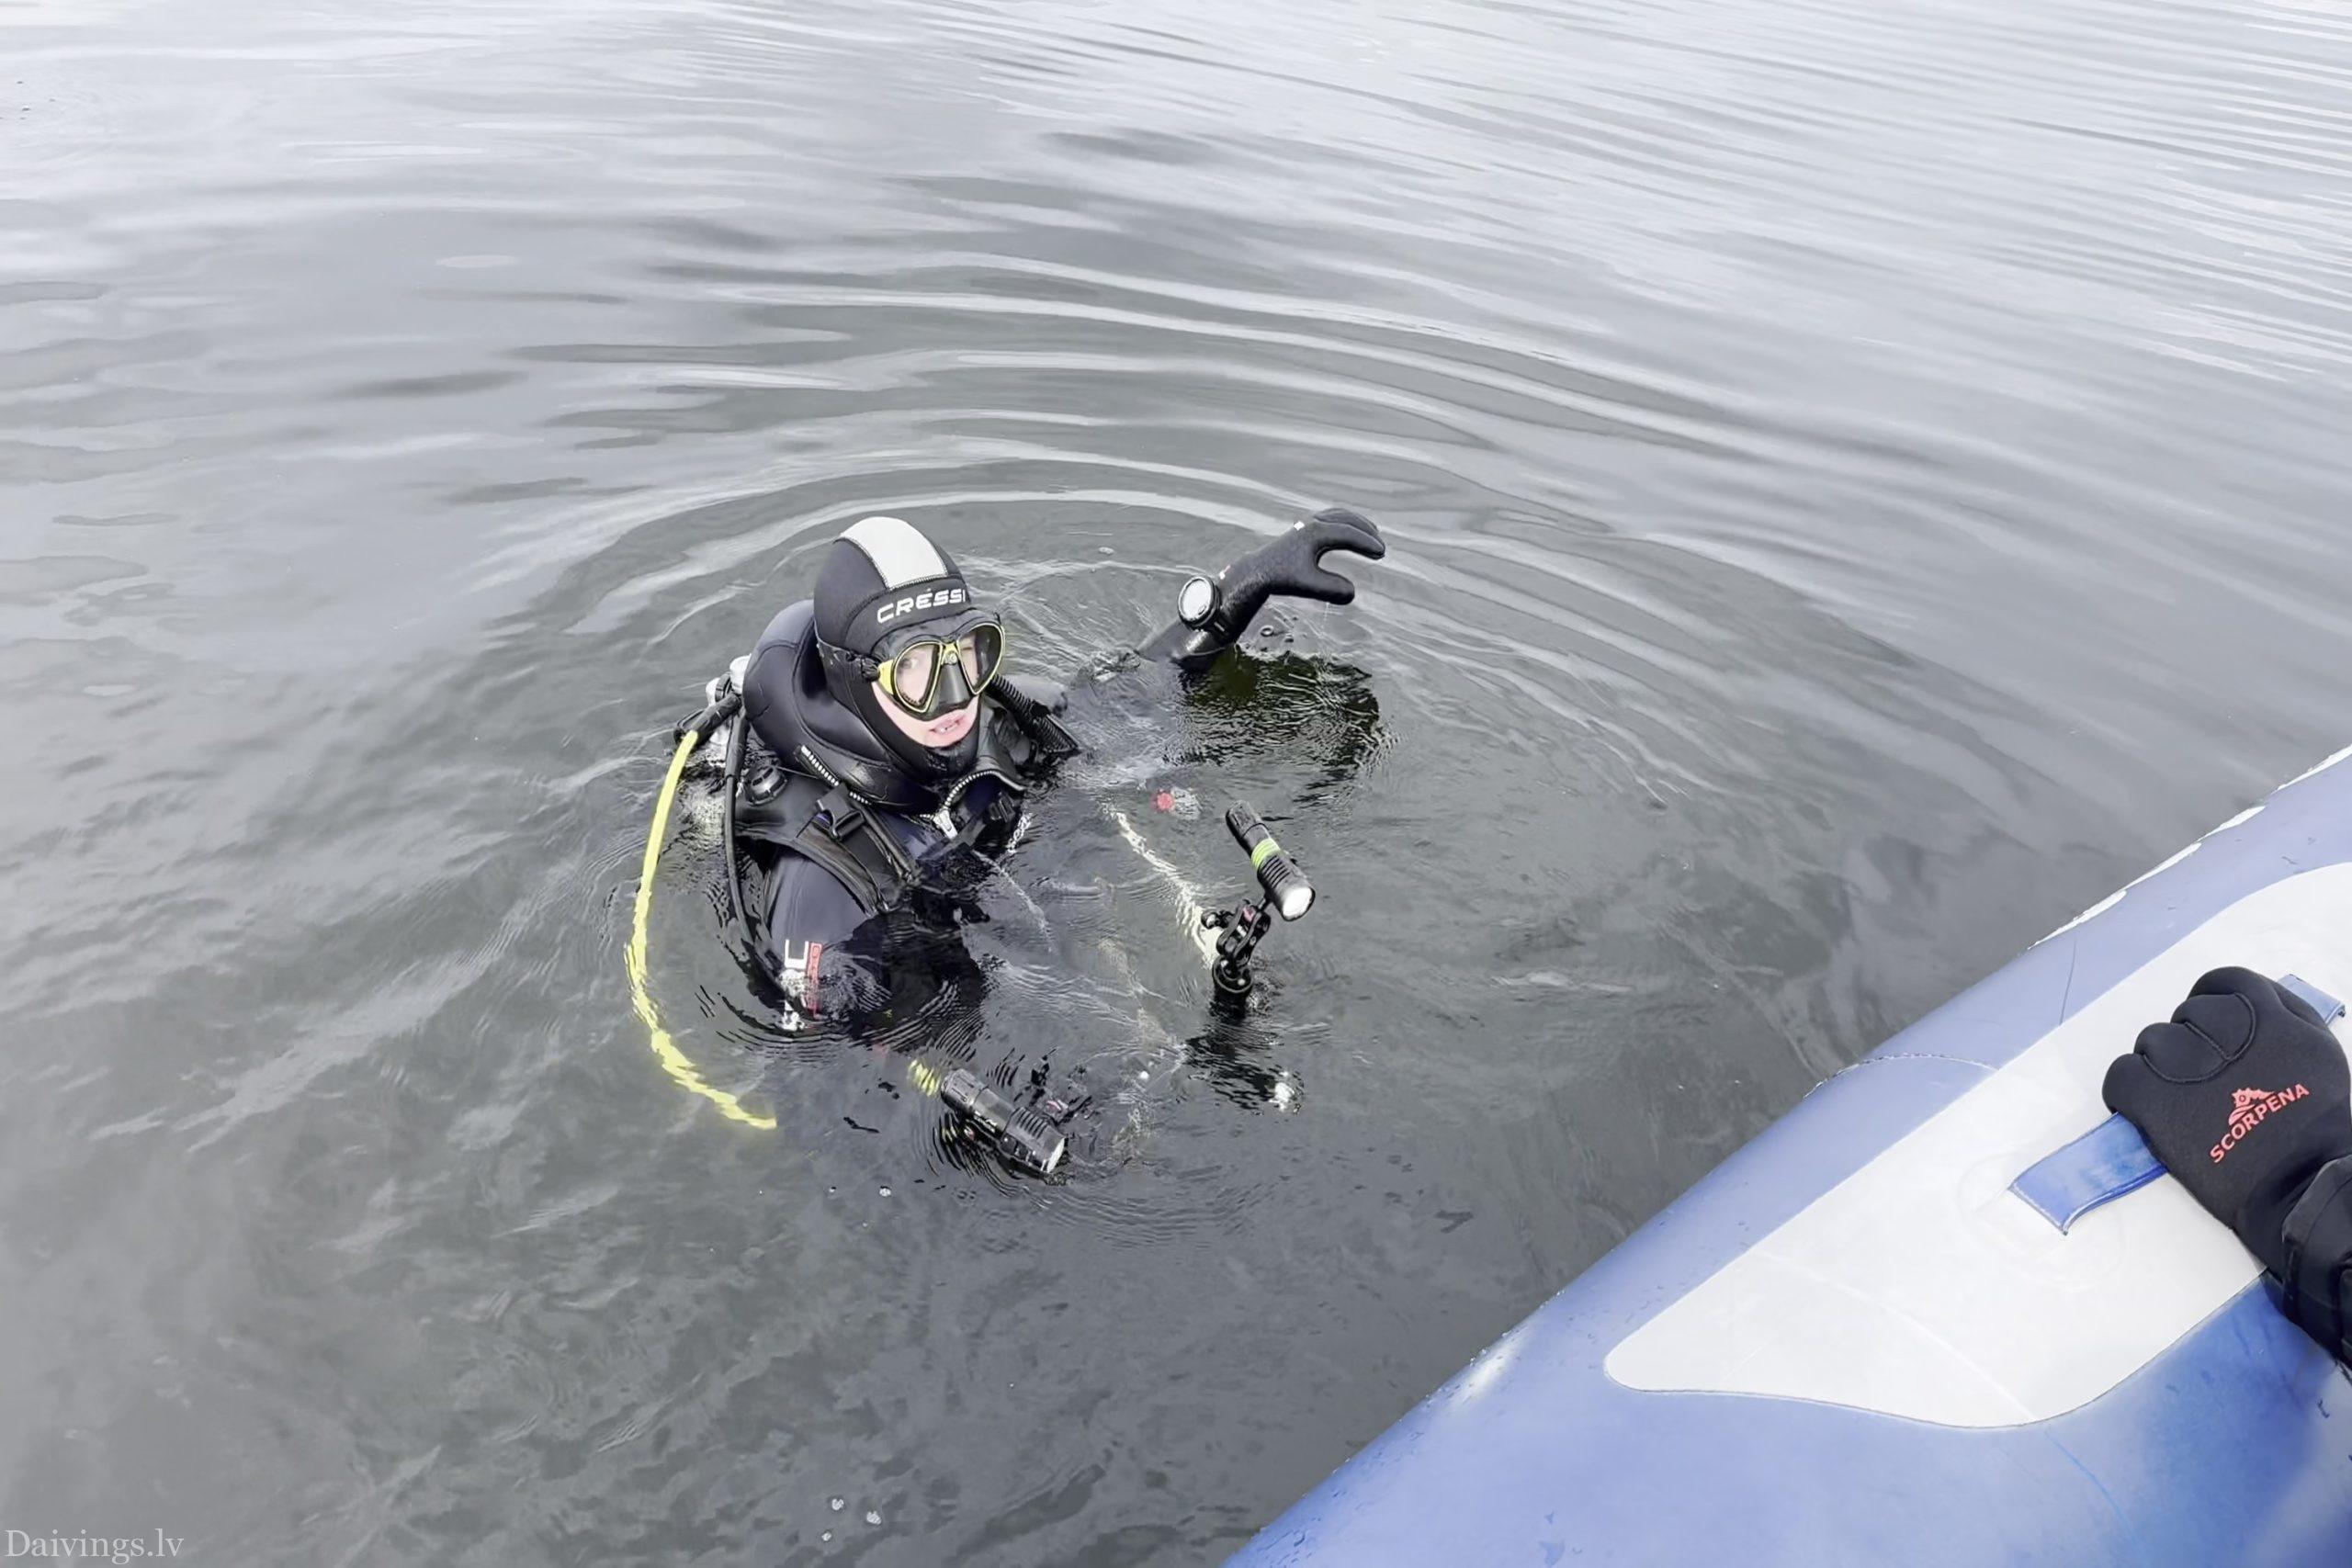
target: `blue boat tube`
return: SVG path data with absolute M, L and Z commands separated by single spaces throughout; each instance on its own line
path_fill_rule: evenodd
M 1234 1562 L 1343 1568 L 1565 1563 L 2257 1565 L 2352 1564 L 2352 1379 L 2279 1313 L 2254 1258 L 2155 1164 L 2099 1098 L 2106 1066 L 2211 967 L 2236 964 L 2286 977 L 2334 1014 L 2352 993 L 2352 769 L 2346 750 L 2094 908 L 1837 1077 L 1489 1348 L 1261 1533 Z

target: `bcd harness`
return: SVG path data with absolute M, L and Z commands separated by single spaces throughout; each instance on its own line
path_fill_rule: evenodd
M 834 876 L 870 915 L 899 906 L 921 878 L 917 860 L 879 816 L 894 808 L 862 797 L 808 747 L 801 744 L 791 757 L 744 784 L 733 807 L 738 831 L 804 856 Z M 990 733 L 977 767 L 946 789 L 937 810 L 949 817 L 972 788 L 986 782 L 998 785 L 985 804 L 950 829 L 944 843 L 924 855 L 935 861 L 958 849 L 979 847 L 1017 822 L 1030 777 L 1080 750 L 1063 727 L 1039 705 L 1004 682 L 983 699 Z M 1000 714 L 1014 736 L 1001 739 L 994 721 Z M 1017 756 L 997 741 L 1015 737 L 1021 743 Z

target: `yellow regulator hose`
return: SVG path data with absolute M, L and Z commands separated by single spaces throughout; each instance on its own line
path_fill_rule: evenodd
M 772 1130 L 777 1125 L 774 1118 L 747 1111 L 736 1095 L 709 1085 L 678 1046 L 662 1024 L 648 986 L 648 926 L 657 868 L 666 827 L 684 768 L 703 737 L 691 728 L 680 739 L 660 794 L 644 852 L 635 901 L 633 931 L 625 960 L 636 1012 L 649 1031 L 650 1047 L 664 1070 L 683 1088 L 713 1102 L 729 1119 L 754 1127 Z

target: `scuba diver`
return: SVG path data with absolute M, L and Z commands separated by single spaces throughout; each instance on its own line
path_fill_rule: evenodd
M 953 933 L 975 910 L 970 895 L 1021 836 L 1028 796 L 1080 748 L 1060 720 L 1067 694 L 1025 687 L 1008 674 L 1004 625 L 946 552 L 906 521 L 880 515 L 855 523 L 825 548 L 810 597 L 776 614 L 748 655 L 709 687 L 706 710 L 680 728 L 707 734 L 732 718 L 724 754 L 728 875 L 758 973 L 780 994 L 782 1027 L 795 1032 L 820 1021 L 860 1027 L 922 1006 L 972 964 Z M 1355 586 L 1320 563 L 1333 550 L 1380 559 L 1386 547 L 1372 522 L 1338 507 L 1316 513 L 1210 577 L 1192 577 L 1180 591 L 1177 619 L 1136 652 L 1196 677 L 1242 637 L 1270 599 L 1288 595 L 1346 605 Z M 1255 818 L 1234 825 L 1271 895 L 1292 869 Z M 754 844 L 765 890 L 746 899 L 734 838 Z M 1235 935 L 1246 986 L 1247 944 L 1263 931 Z

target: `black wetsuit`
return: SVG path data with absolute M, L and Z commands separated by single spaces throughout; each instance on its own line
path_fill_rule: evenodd
M 983 693 L 974 763 L 956 777 L 931 780 L 914 778 L 828 690 L 814 648 L 811 606 L 806 601 L 780 612 L 759 639 L 743 673 L 744 713 L 762 747 L 748 759 L 737 806 L 738 833 L 753 846 L 770 846 L 763 925 L 771 970 L 792 1006 L 786 1021 L 869 1012 L 888 999 L 907 999 L 894 974 L 910 939 L 952 929 L 967 892 L 1018 832 L 1024 793 L 1041 781 L 1052 759 L 1022 716 L 1031 706 L 1018 691 Z M 905 920 L 876 919 L 904 910 Z

